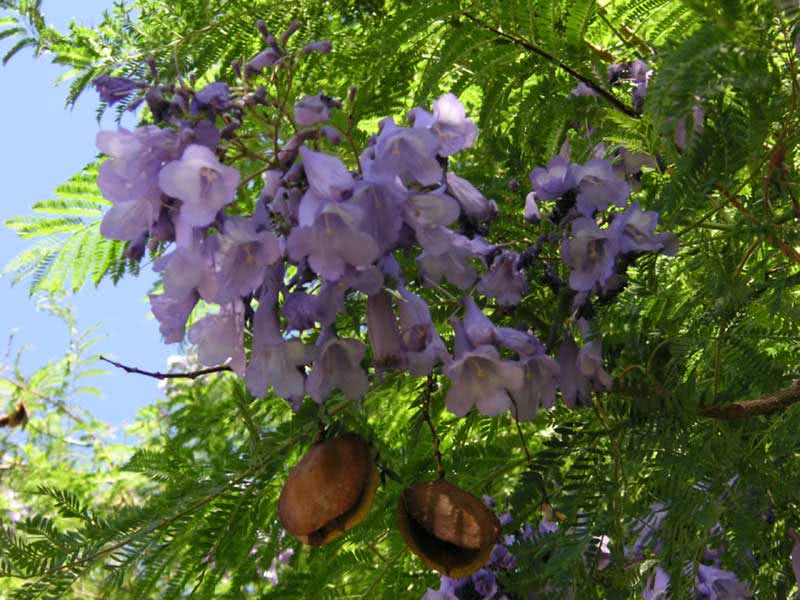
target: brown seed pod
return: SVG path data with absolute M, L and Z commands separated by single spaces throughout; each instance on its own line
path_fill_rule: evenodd
M 435 481 L 419 482 L 403 491 L 398 501 L 398 522 L 400 531 L 408 546 L 427 566 L 450 577 L 464 577 L 480 569 L 488 560 L 500 532 L 501 527 L 498 518 L 482 501 L 471 494 L 441 479 Z
M 304 543 L 315 546 L 324 544 L 334 539 L 363 520 L 368 513 L 374 499 L 378 481 L 378 475 L 373 452 L 365 441 L 357 434 L 346 434 L 315 443 L 291 471 L 279 497 L 278 514 L 283 527 Z

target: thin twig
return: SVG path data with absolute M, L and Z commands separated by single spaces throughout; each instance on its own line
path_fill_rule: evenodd
M 595 81 L 583 75 L 548 52 L 525 40 L 504 32 L 482 21 L 468 12 L 464 12 L 463 15 L 480 27 L 497 35 L 541 57 L 560 68 L 577 80 L 582 82 L 611 104 L 614 108 L 633 118 L 640 118 L 639 114 L 631 107 L 625 104 Z
M 436 461 L 438 478 L 445 479 L 445 473 L 440 450 L 440 439 L 432 421 L 430 414 L 430 402 L 434 384 L 434 379 L 433 374 L 429 374 L 427 380 L 423 400 L 423 417 L 431 432 L 433 443 L 434 456 Z
M 99 359 L 127 372 L 133 374 L 138 374 L 161 380 L 174 379 L 195 379 L 202 376 L 215 373 L 232 371 L 231 367 L 227 365 L 220 365 L 195 371 L 182 373 L 167 373 L 148 371 L 125 365 L 100 355 Z

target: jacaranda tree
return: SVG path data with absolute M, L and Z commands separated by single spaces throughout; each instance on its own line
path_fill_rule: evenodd
M 62 461 L 30 463 L 38 477 L 13 479 L 27 512 L 2 524 L 0 571 L 11 598 L 424 598 L 431 600 L 569 598 L 787 598 L 796 596 L 800 570 L 799 367 L 800 301 L 798 8 L 781 0 L 538 0 L 402 2 L 387 0 L 120 1 L 97 28 L 50 29 L 39 0 L 0 0 L 8 60 L 25 47 L 71 69 L 70 104 L 84 93 L 99 93 L 98 113 L 135 114 L 136 128 L 100 131 L 97 160 L 9 226 L 34 244 L 5 268 L 34 292 L 54 293 L 154 270 L 160 275 L 149 301 L 165 343 L 185 343 L 186 357 L 168 368 L 113 362 L 117 376 L 164 379 L 164 398 L 140 414 L 140 442 L 123 464 L 86 456 L 96 472 L 36 486 L 43 473 L 71 468 Z M 5 426 L 23 424 L 13 396 Z

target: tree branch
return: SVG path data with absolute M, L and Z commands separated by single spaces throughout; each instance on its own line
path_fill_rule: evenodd
M 202 376 L 215 373 L 232 371 L 231 367 L 227 365 L 221 365 L 190 372 L 180 373 L 167 373 L 148 371 L 125 365 L 100 355 L 99 359 L 127 372 L 133 374 L 138 374 L 161 380 L 174 379 L 195 379 Z
M 735 420 L 748 418 L 761 415 L 767 415 L 782 411 L 800 401 L 800 380 L 796 380 L 791 386 L 763 396 L 756 399 L 712 406 L 702 409 L 700 415 L 706 417 L 724 420 Z
M 589 87 L 608 102 L 616 109 L 633 118 L 640 118 L 639 114 L 631 107 L 625 104 L 595 81 L 581 74 L 545 50 L 523 39 L 504 32 L 482 21 L 468 12 L 462 12 L 464 16 L 481 28 L 507 40 L 537 55 L 565 71 L 571 76 Z

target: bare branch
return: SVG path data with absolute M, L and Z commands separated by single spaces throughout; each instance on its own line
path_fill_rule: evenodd
M 735 420 L 748 418 L 761 415 L 767 415 L 782 411 L 800 401 L 800 380 L 796 380 L 791 386 L 763 396 L 754 400 L 740 401 L 707 407 L 700 411 L 701 416 L 725 420 Z
M 633 118 L 640 118 L 639 114 L 631 107 L 623 103 L 612 93 L 590 78 L 583 75 L 545 50 L 523 39 L 504 32 L 479 19 L 468 12 L 464 12 L 463 15 L 478 26 L 499 36 L 539 56 L 560 68 L 577 80 L 582 82 L 607 101 L 616 109 Z
M 133 374 L 137 374 L 161 380 L 176 379 L 195 379 L 202 376 L 215 373 L 232 371 L 231 367 L 227 365 L 221 365 L 190 372 L 180 373 L 166 373 L 142 370 L 136 367 L 132 367 L 115 361 L 101 355 L 99 359 L 127 372 Z

